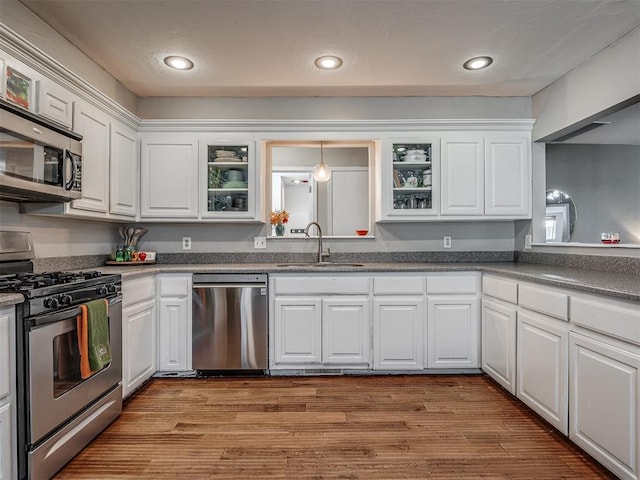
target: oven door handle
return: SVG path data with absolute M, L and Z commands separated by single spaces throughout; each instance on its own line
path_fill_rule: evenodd
M 80 307 L 76 305 L 76 307 L 55 312 L 40 316 L 35 317 L 30 320 L 30 327 L 37 327 L 77 317 L 82 311 Z M 109 306 L 123 302 L 121 294 L 108 299 Z

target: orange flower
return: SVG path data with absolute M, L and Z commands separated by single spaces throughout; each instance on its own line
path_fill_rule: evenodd
M 286 223 L 288 222 L 289 214 L 286 210 L 281 210 L 283 211 L 271 211 L 270 214 L 270 222 L 273 226 L 274 225 L 281 223 Z

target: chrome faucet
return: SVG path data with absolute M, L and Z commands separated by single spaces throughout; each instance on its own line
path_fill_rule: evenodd
M 314 225 L 317 227 L 318 233 L 318 250 L 317 263 L 323 263 L 323 259 L 330 256 L 330 249 L 328 249 L 328 252 L 323 252 L 323 239 L 322 230 L 318 222 L 313 221 L 308 224 L 305 229 L 305 239 L 310 238 L 309 232 L 309 228 Z

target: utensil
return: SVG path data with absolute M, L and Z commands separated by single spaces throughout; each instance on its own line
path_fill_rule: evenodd
M 130 245 L 135 246 L 136 246 L 141 236 L 145 234 L 148 230 L 146 228 L 140 227 L 142 228 L 135 228 L 132 236 Z
M 131 240 L 135 230 L 134 229 L 133 227 L 128 227 L 125 231 L 126 236 L 125 240 L 125 244 L 128 246 L 132 245 L 131 244 Z

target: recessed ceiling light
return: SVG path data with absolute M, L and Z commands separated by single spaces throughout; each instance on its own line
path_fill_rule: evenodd
M 327 56 L 322 56 L 315 59 L 314 64 L 319 68 L 325 70 L 331 70 L 339 68 L 343 62 L 340 57 L 329 55 L 325 55 Z
M 487 67 L 493 63 L 493 58 L 486 56 L 482 56 L 478 57 L 475 57 L 468 60 L 463 64 L 463 68 L 470 70 L 477 70 L 482 69 Z
M 177 56 L 168 56 L 164 58 L 164 63 L 168 66 L 175 69 L 182 70 L 189 70 L 194 67 L 194 63 L 189 59 L 185 57 Z

